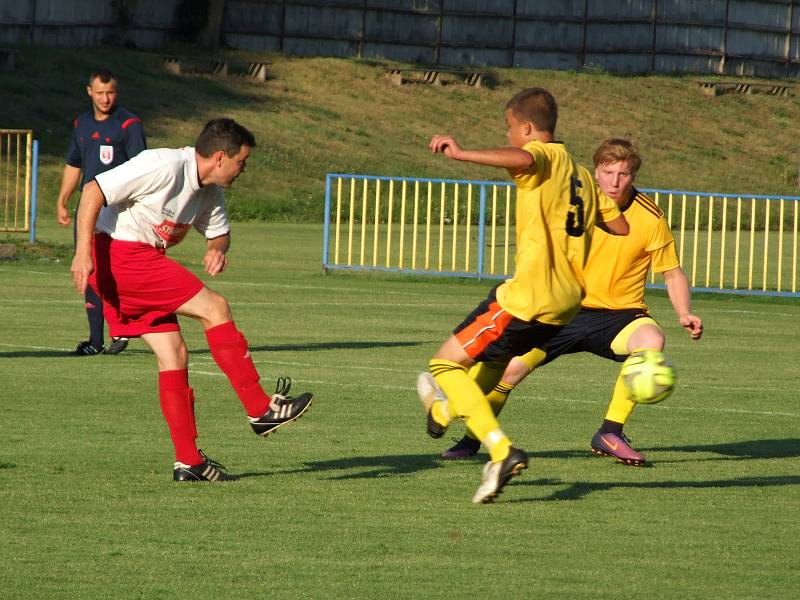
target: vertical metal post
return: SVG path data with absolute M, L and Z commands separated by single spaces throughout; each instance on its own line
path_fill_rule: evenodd
M 514 69 L 515 65 L 516 35 L 517 21 L 517 0 L 514 0 L 512 10 L 512 36 L 511 43 L 510 62 L 509 67 Z
M 477 267 L 478 279 L 481 280 L 484 273 L 485 236 L 486 196 L 486 186 L 481 184 L 480 193 L 479 215 L 478 236 Z
M 587 39 L 588 17 L 588 12 L 589 0 L 585 0 L 584 5 L 583 25 L 582 36 L 582 42 L 580 51 L 579 56 L 579 61 L 580 63 L 578 67 L 580 69 L 586 66 L 586 49 Z
M 787 32 L 785 47 L 785 55 L 786 71 L 785 76 L 790 77 L 791 50 L 792 30 L 794 10 L 795 3 L 793 1 L 789 3 L 788 9 Z
M 281 10 L 281 29 L 279 37 L 279 48 L 281 53 L 283 53 L 285 49 L 285 40 L 287 24 L 286 17 L 286 6 L 287 0 L 283 0 Z
M 323 272 L 327 274 L 328 268 L 329 247 L 330 227 L 331 190 L 331 174 L 326 174 L 325 191 L 324 214 L 323 252 L 322 258 L 323 264 Z
M 725 74 L 727 66 L 727 48 L 728 30 L 729 22 L 730 0 L 726 0 L 725 15 L 723 38 L 722 56 L 718 71 L 718 74 Z
M 357 48 L 357 58 L 363 58 L 363 48 L 366 29 L 367 2 L 368 0 L 363 0 L 362 8 L 361 30 Z
M 656 49 L 657 27 L 657 16 L 658 0 L 653 0 L 653 6 L 651 11 L 652 31 L 651 60 L 651 73 L 655 73 L 656 59 Z
M 33 46 L 35 43 L 36 16 L 37 10 L 37 0 L 32 0 L 31 5 L 31 17 L 29 31 L 29 45 Z
M 36 239 L 37 200 L 38 165 L 38 158 L 39 144 L 38 140 L 33 140 L 32 145 L 32 167 L 31 190 L 30 226 L 30 233 L 29 242 L 34 243 Z
M 444 0 L 440 0 L 440 8 L 438 21 L 437 26 L 437 34 L 435 50 L 434 57 L 434 62 L 437 66 L 440 64 L 441 56 L 442 34 L 443 28 L 443 22 L 445 13 L 444 6 Z

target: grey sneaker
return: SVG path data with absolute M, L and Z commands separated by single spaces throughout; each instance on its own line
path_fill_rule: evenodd
M 487 462 L 483 469 L 481 484 L 472 499 L 472 503 L 490 503 L 500 494 L 504 486 L 515 476 L 519 475 L 528 465 L 528 456 L 523 450 L 511 447 L 508 455 L 504 460 L 496 462 Z
M 125 350 L 129 342 L 129 338 L 125 337 L 114 337 L 105 352 L 106 354 L 113 355 L 119 354 Z
M 432 407 L 435 402 L 447 402 L 447 398 L 439 387 L 432 375 L 428 372 L 421 372 L 418 377 L 416 385 L 418 396 L 426 412 L 427 420 L 426 430 L 429 436 L 436 439 L 441 438 L 447 430 L 447 426 L 442 426 L 432 418 Z

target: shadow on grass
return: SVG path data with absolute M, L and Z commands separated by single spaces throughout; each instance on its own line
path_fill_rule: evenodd
M 254 346 L 250 346 L 250 352 L 299 352 L 325 350 L 391 348 L 417 346 L 432 343 L 428 341 L 414 341 L 410 342 L 390 341 L 340 341 L 336 342 L 294 344 L 285 344 Z M 72 350 L 65 351 L 49 349 L 31 349 L 0 352 L 0 358 L 87 358 L 75 355 Z M 125 355 L 138 354 L 152 354 L 148 349 L 126 349 Z M 190 355 L 194 356 L 211 354 L 208 348 L 190 350 Z
M 481 452 L 472 459 L 461 461 L 444 461 L 436 452 L 423 455 L 397 455 L 359 456 L 323 461 L 308 462 L 300 469 L 272 472 L 242 474 L 240 477 L 272 476 L 276 474 L 287 474 L 331 472 L 327 480 L 356 480 L 398 475 L 402 476 L 441 467 L 445 463 L 457 463 L 474 467 L 482 465 L 489 457 Z M 651 487 L 655 488 L 690 487 L 721 487 L 767 485 L 800 485 L 800 477 L 767 477 L 738 479 L 716 482 L 583 483 L 565 484 L 557 480 L 536 480 L 532 482 L 523 481 L 519 485 L 570 485 L 566 490 L 555 493 L 550 497 L 536 500 L 578 499 L 593 491 L 601 491 L 618 487 Z M 724 455 L 724 458 L 704 458 L 696 460 L 747 460 L 773 458 L 791 458 L 800 457 L 800 439 L 748 440 L 739 443 L 653 448 L 647 450 L 679 452 L 712 452 Z M 528 452 L 531 459 L 582 459 L 593 458 L 588 450 L 561 450 L 553 451 Z M 644 468 L 652 467 L 654 463 L 686 462 L 682 461 L 653 461 Z M 607 462 L 613 459 L 601 459 Z
M 356 480 L 398 475 L 405 475 L 440 467 L 442 462 L 436 453 L 424 455 L 407 455 L 355 456 L 347 458 L 324 461 L 305 462 L 303 468 L 276 472 L 260 472 L 237 474 L 239 478 L 270 476 L 277 474 L 295 474 L 333 472 L 326 480 Z M 346 473 L 342 472 L 353 470 L 358 472 Z
M 714 453 L 721 457 L 698 457 L 692 460 L 702 461 L 721 460 L 762 459 L 789 458 L 800 457 L 800 439 L 791 438 L 789 439 L 778 439 L 756 440 L 717 444 L 683 446 L 661 447 L 646 449 L 661 452 Z M 661 463 L 678 462 L 680 461 L 657 461 Z
M 746 477 L 709 481 L 672 481 L 650 482 L 575 482 L 571 483 L 548 479 L 515 482 L 512 487 L 547 486 L 567 486 L 544 497 L 506 500 L 510 503 L 562 501 L 569 500 L 582 500 L 591 493 L 619 489 L 709 489 L 732 488 L 755 488 L 800 485 L 800 476 L 765 476 L 763 477 Z

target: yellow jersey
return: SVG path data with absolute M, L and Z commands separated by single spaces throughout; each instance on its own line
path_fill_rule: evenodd
M 644 299 L 646 279 L 649 267 L 659 273 L 679 267 L 680 263 L 676 252 L 674 237 L 663 213 L 648 196 L 634 189 L 634 196 L 622 210 L 630 228 L 629 236 L 613 236 L 599 229 L 595 232 L 586 266 L 586 277 L 587 293 L 582 303 L 584 307 L 616 309 L 635 308 L 647 308 Z
M 621 213 L 615 202 L 598 191 L 587 168 L 576 164 L 560 142 L 547 143 L 531 141 L 522 148 L 534 158 L 534 164 L 529 171 L 517 173 L 512 176 L 517 188 L 516 209 L 516 241 L 515 274 L 497 288 L 497 298 L 501 307 L 517 318 L 526 321 L 534 320 L 547 324 L 560 325 L 568 323 L 578 310 L 585 291 L 584 266 L 589 253 L 598 213 L 602 221 L 611 221 Z

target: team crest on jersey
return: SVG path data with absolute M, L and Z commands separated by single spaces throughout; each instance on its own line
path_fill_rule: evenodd
M 153 226 L 155 232 L 165 243 L 167 247 L 179 243 L 185 236 L 192 224 L 186 224 L 176 223 L 165 219 L 162 223 Z
M 113 146 L 109 145 L 101 145 L 99 148 L 99 156 L 100 160 L 104 165 L 108 165 L 112 163 L 114 158 L 114 150 Z

